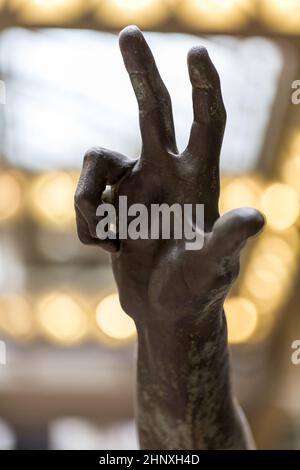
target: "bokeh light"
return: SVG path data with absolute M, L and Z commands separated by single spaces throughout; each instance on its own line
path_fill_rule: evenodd
M 223 187 L 221 193 L 219 207 L 220 205 L 220 213 L 223 214 L 233 209 L 241 207 L 253 207 L 259 209 L 260 205 L 260 195 L 262 190 L 262 186 L 257 177 L 238 177 L 234 178 L 229 181 L 224 180 Z
M 289 186 L 282 183 L 273 183 L 265 190 L 262 196 L 261 204 L 262 210 L 266 216 L 268 225 L 275 230 L 284 230 L 289 228 L 297 221 L 299 214 L 299 199 L 297 194 L 294 189 Z
M 86 336 L 89 326 L 89 318 L 85 310 L 83 301 L 77 297 L 67 293 L 56 291 L 58 292 L 52 292 L 40 298 L 37 304 L 37 313 L 39 325 L 42 333 L 46 338 L 64 345 L 71 345 L 79 342 Z
M 38 23 L 45 24 L 49 23 L 58 24 L 74 20 L 82 14 L 89 2 L 89 0 L 10 0 L 10 5 L 13 10 L 17 12 L 18 17 L 23 21 L 29 23 Z
M 299 150 L 299 154 L 294 155 L 286 160 L 283 165 L 281 173 L 282 178 L 284 182 L 292 187 L 297 193 L 299 197 L 300 195 L 300 152 Z
M 254 0 L 185 0 L 179 4 L 178 12 L 179 14 L 179 18 L 186 22 L 189 26 L 193 26 L 199 28 L 214 30 L 224 30 L 231 31 L 235 29 L 239 29 L 247 23 L 251 15 L 255 13 L 256 6 Z
M 298 131 L 294 131 L 288 143 L 288 148 L 290 155 L 296 155 L 296 154 L 300 155 L 300 132 Z
M 282 306 L 288 297 L 295 282 L 295 272 L 297 268 L 297 262 L 299 251 L 299 236 L 297 228 L 293 227 L 288 230 L 280 233 L 280 236 L 274 233 L 267 231 L 262 234 L 255 245 L 245 269 L 240 287 L 240 294 L 247 297 L 253 302 L 257 309 L 258 315 L 258 323 L 252 339 L 256 341 L 264 340 L 273 327 L 276 316 Z
M 96 309 L 96 319 L 97 325 L 101 332 L 110 344 L 115 345 L 131 342 L 136 335 L 136 331 L 135 324 L 131 318 L 124 312 L 120 305 L 118 294 L 110 294 L 100 301 Z
M 300 0 L 260 0 L 259 4 L 260 6 L 260 15 L 265 24 L 276 30 L 284 33 L 299 34 L 300 16 Z
M 225 301 L 225 311 L 228 327 L 228 339 L 231 344 L 235 344 L 244 342 L 248 340 L 254 332 L 256 327 L 257 321 L 257 313 L 255 305 L 249 300 L 243 297 L 231 297 Z
M 20 174 L 14 171 L 8 171 L 2 170 L 0 173 L 0 223 L 9 220 L 16 218 L 20 213 L 23 206 L 24 195 L 23 194 L 23 188 Z
M 40 223 L 51 229 L 60 230 L 67 230 L 73 227 L 74 223 L 74 197 L 77 181 L 77 176 L 66 172 L 49 172 L 38 176 L 34 180 L 32 184 L 29 196 L 29 209 L 33 217 Z
M 171 0 L 105 0 L 99 4 L 99 8 L 96 13 L 97 17 L 102 21 L 113 27 L 122 27 L 132 23 L 136 24 L 140 27 L 148 27 L 156 25 L 167 18 L 169 13 Z
M 296 257 L 298 249 L 299 237 L 296 228 L 291 228 L 291 229 L 279 235 L 269 232 L 265 232 L 260 238 L 255 248 L 259 256 L 265 253 L 272 253 L 277 255 L 281 259 L 283 263 L 290 265 L 296 263 Z
M 248 291 L 251 295 L 257 301 L 267 302 L 266 305 L 259 309 L 261 313 L 270 311 L 282 298 L 285 295 L 287 287 L 287 283 L 289 279 L 290 271 L 287 264 L 283 262 L 283 261 L 279 255 L 268 250 L 266 253 L 254 253 L 247 269 L 247 276 L 245 280 L 245 285 Z
M 31 302 L 25 297 L 21 295 L 12 293 L 3 295 L 0 298 L 0 328 L 1 332 L 17 340 L 25 341 L 32 338 L 35 333 L 35 322 L 33 308 Z

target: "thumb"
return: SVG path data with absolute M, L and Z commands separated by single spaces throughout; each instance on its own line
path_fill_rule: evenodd
M 258 210 L 251 208 L 238 208 L 227 213 L 217 220 L 215 223 L 208 243 L 212 246 L 214 251 L 224 256 L 228 256 L 238 254 L 244 246 L 248 238 L 258 234 L 261 231 L 265 224 L 265 218 Z

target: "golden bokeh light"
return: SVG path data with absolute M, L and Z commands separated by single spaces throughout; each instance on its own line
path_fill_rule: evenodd
M 259 209 L 260 203 L 260 197 L 262 189 L 262 186 L 258 179 L 254 177 L 237 177 L 233 179 L 229 182 L 224 181 L 223 186 L 220 197 L 220 213 L 223 214 L 233 209 L 241 207 L 253 207 Z
M 96 319 L 97 325 L 101 332 L 110 344 L 115 345 L 129 342 L 135 338 L 136 334 L 135 322 L 124 312 L 120 305 L 118 294 L 110 294 L 100 301 L 96 309 Z
M 296 255 L 298 248 L 298 234 L 296 229 L 293 227 L 280 236 L 276 235 L 277 234 L 267 232 L 263 233 L 257 244 L 256 249 L 257 255 L 261 256 L 265 254 L 273 254 L 280 258 L 283 263 L 289 266 L 296 261 Z
M 256 12 L 256 6 L 254 0 L 185 0 L 179 4 L 178 10 L 179 18 L 189 25 L 198 28 L 212 30 L 219 30 L 230 31 L 241 28 L 248 22 L 250 17 Z
M 274 29 L 283 33 L 299 34 L 300 14 L 300 0 L 260 0 L 259 4 L 260 6 L 260 15 L 264 23 Z
M 281 172 L 282 180 L 287 184 L 291 186 L 297 193 L 299 197 L 300 195 L 300 150 L 299 153 L 286 160 L 283 165 Z
M 297 264 L 297 257 L 299 254 L 300 239 L 299 238 L 299 232 L 296 226 L 293 226 L 281 233 L 281 239 L 286 243 L 287 243 L 291 250 L 293 254 L 293 258 L 290 263 L 296 266 Z
M 228 327 L 228 339 L 231 344 L 236 344 L 245 342 L 251 337 L 254 332 L 256 328 L 257 322 L 257 313 L 255 305 L 249 300 L 243 297 L 233 297 L 226 300 L 224 306 Z
M 286 184 L 280 183 L 273 183 L 265 190 L 262 196 L 261 203 L 262 210 L 266 217 L 268 226 L 275 230 L 285 230 L 289 228 L 294 224 L 295 224 L 299 216 L 299 199 L 295 190 Z
M 0 331 L 10 336 L 13 338 L 21 341 L 31 339 L 35 333 L 35 323 L 32 305 L 28 299 L 18 294 L 7 294 L 0 297 Z
M 21 175 L 14 171 L 4 171 L 0 171 L 0 223 L 9 220 L 16 218 L 20 213 L 23 206 L 24 195 L 23 194 L 23 187 Z
M 103 0 L 99 5 L 99 7 L 96 11 L 96 16 L 102 21 L 113 27 L 123 27 L 129 24 L 136 24 L 140 27 L 150 27 L 158 24 L 167 18 L 170 10 L 170 6 L 173 2 L 170 0 Z
M 294 131 L 290 140 L 288 144 L 288 148 L 290 155 L 300 155 L 300 132 L 298 131 Z
M 10 0 L 9 6 L 16 12 L 18 16 L 23 22 L 35 24 L 35 23 L 46 24 L 50 23 L 57 24 L 61 24 L 65 22 L 71 21 L 79 17 L 86 9 L 89 4 L 89 0 Z
M 262 317 L 267 316 L 274 316 L 288 297 L 295 280 L 295 271 L 297 268 L 297 263 L 299 247 L 299 235 L 296 227 L 292 227 L 288 230 L 281 232 L 280 236 L 268 231 L 264 232 L 258 240 L 251 255 L 250 259 L 246 267 L 240 288 L 240 294 L 246 296 L 253 301 L 257 308 L 260 322 Z M 263 320 L 264 325 L 270 327 L 270 321 Z
M 29 209 L 33 217 L 40 223 L 51 229 L 60 230 L 67 230 L 73 227 L 75 218 L 74 211 L 74 198 L 77 182 L 77 177 L 71 173 L 63 172 L 49 172 L 38 176 L 33 181 L 29 195 Z
M 253 255 L 251 260 L 247 269 L 247 276 L 244 284 L 253 299 L 266 302 L 266 308 L 261 309 L 259 313 L 269 313 L 272 306 L 272 309 L 282 299 L 285 294 L 289 277 L 290 271 L 285 263 L 284 264 L 279 256 L 271 253 L 266 253 L 259 255 Z
M 275 319 L 274 315 L 260 315 L 259 309 L 260 307 L 257 303 L 256 305 L 255 303 L 258 314 L 256 326 L 254 331 L 248 341 L 248 344 L 256 344 L 264 341 L 268 338 L 271 333 L 274 326 L 275 320 Z
M 46 338 L 64 345 L 71 345 L 80 342 L 87 334 L 89 326 L 89 318 L 83 306 L 83 302 L 73 295 L 58 291 L 47 294 L 38 300 L 37 307 L 37 313 L 39 325 L 42 333 Z

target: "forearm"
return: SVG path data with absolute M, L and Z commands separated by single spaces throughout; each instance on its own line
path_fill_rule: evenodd
M 204 328 L 200 323 L 185 320 L 167 329 L 163 326 L 145 325 L 138 327 L 138 422 L 140 440 L 142 448 L 154 449 L 246 449 L 251 447 L 251 439 L 245 422 L 232 393 L 230 379 L 230 371 L 226 322 L 224 315 L 219 311 L 218 320 L 212 318 L 212 322 Z

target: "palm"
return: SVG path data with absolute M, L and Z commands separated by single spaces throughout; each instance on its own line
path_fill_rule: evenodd
M 75 199 L 79 237 L 85 243 L 98 245 L 112 253 L 113 270 L 119 290 L 121 303 L 126 311 L 135 318 L 148 310 L 159 314 L 168 307 L 175 319 L 184 312 L 192 314 L 198 310 L 201 303 L 209 303 L 211 291 L 218 298 L 224 298 L 238 270 L 239 253 L 247 238 L 260 230 L 264 222 L 262 217 L 255 209 L 239 209 L 219 218 L 218 208 L 219 188 L 219 159 L 226 119 L 218 74 L 204 48 L 198 47 L 191 50 L 188 57 L 189 72 L 193 88 L 194 121 L 186 150 L 179 155 L 176 144 L 170 97 L 160 77 L 150 50 L 141 33 L 136 27 L 130 27 L 121 32 L 120 47 L 139 105 L 141 134 L 143 145 L 140 160 L 133 161 L 115 152 L 97 148 L 91 150 L 86 155 Z M 196 252 L 185 250 L 184 240 L 99 240 L 96 235 L 96 209 L 107 184 L 114 188 L 114 200 L 116 205 L 119 196 L 127 196 L 128 206 L 137 203 L 144 203 L 148 208 L 152 204 L 204 204 L 205 216 L 205 243 L 203 249 Z

